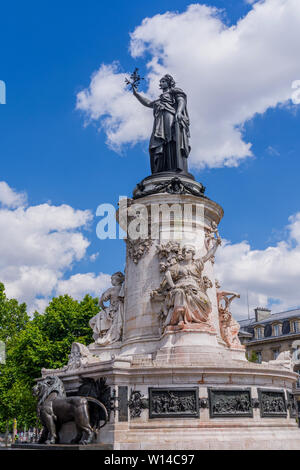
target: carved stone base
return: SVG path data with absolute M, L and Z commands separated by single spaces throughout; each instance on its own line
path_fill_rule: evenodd
M 92 450 L 112 450 L 113 448 L 112 446 L 104 445 L 98 443 L 86 445 L 58 444 L 51 444 L 53 445 L 26 443 L 21 443 L 17 444 L 12 444 L 11 447 L 13 449 L 25 450 L 52 451 L 57 451 L 64 450 L 72 451 L 85 450 L 83 451 Z
M 127 243 L 126 274 L 124 289 L 124 318 L 122 342 L 101 347 L 96 344 L 90 345 L 84 361 L 74 361 L 74 366 L 56 371 L 63 381 L 67 392 L 74 394 L 78 391 L 81 377 L 96 380 L 105 377 L 110 388 L 110 422 L 99 432 L 98 441 L 104 448 L 129 450 L 142 449 L 300 449 L 300 432 L 288 406 L 288 399 L 298 376 L 286 368 L 285 364 L 254 364 L 246 360 L 244 347 L 228 348 L 220 331 L 220 319 L 212 258 L 206 256 L 216 233 L 216 228 L 223 215 L 223 210 L 219 205 L 205 197 L 203 187 L 188 175 L 160 174 L 147 178 L 135 189 L 130 208 L 143 205 L 149 223 L 152 206 L 178 207 L 183 214 L 184 230 L 179 227 L 178 220 L 172 215 L 172 238 L 170 234 L 170 223 L 162 218 L 151 228 L 157 228 L 157 235 L 152 242 L 134 247 Z M 181 268 L 181 278 L 190 278 L 188 283 L 177 286 L 176 298 L 165 293 L 162 301 L 156 298 L 164 292 L 162 282 L 166 268 L 171 272 L 176 263 Z M 177 308 L 192 311 L 195 304 L 203 309 L 202 316 L 178 316 L 174 323 L 190 318 L 207 319 L 208 323 L 169 325 L 163 332 L 163 325 L 173 323 L 169 319 Z M 175 240 L 178 233 L 182 234 L 181 248 L 166 250 L 165 243 Z M 188 217 L 187 205 L 197 208 L 202 217 Z M 62 438 L 70 439 L 73 431 L 65 427 Z M 196 286 L 194 281 L 196 261 L 200 273 Z M 191 235 L 195 236 L 192 250 L 186 248 L 191 242 Z M 174 274 L 174 285 L 180 276 Z M 182 303 L 178 293 L 182 289 Z
M 120 355 L 120 349 L 122 345 L 122 343 L 120 342 L 116 342 L 111 344 L 112 345 L 101 346 L 96 343 L 92 343 L 89 347 L 90 352 L 94 355 L 99 357 L 99 360 L 105 362 L 105 361 L 109 361 L 116 356 Z
M 212 428 L 210 425 L 199 426 L 194 418 L 193 422 L 180 418 L 180 425 L 173 420 L 158 420 L 150 426 L 140 425 L 133 425 L 130 432 L 124 430 L 123 426 L 119 429 L 115 429 L 115 437 L 117 441 L 120 436 L 128 435 L 127 439 L 117 443 L 114 449 L 123 450 L 238 450 L 299 450 L 300 446 L 300 434 L 297 425 L 283 427 L 277 422 L 271 423 L 263 429 L 259 427 L 249 427 L 248 424 L 235 423 L 235 425 L 230 427 L 224 423 L 220 423 Z
M 205 191 L 205 187 L 201 183 L 197 182 L 191 174 L 187 173 L 161 172 L 150 176 L 142 180 L 135 188 L 133 192 L 133 198 L 136 199 L 154 194 L 164 193 L 181 195 L 181 194 L 197 196 L 198 197 L 203 197 Z
M 193 326 L 189 324 L 184 325 L 170 326 L 167 327 L 160 342 L 160 346 L 155 356 L 156 360 L 163 361 L 169 364 L 176 363 L 188 364 L 192 363 L 205 364 L 208 359 L 217 363 L 221 358 L 221 354 L 225 349 L 218 346 L 216 333 L 211 328 L 206 331 L 202 329 L 203 325 L 192 324 Z M 194 328 L 195 325 L 201 328 Z
M 230 346 L 226 346 L 230 349 L 232 350 L 243 351 L 245 354 L 246 348 L 244 345 L 238 345 L 234 346 L 236 345 L 232 346 L 231 344 L 230 348 L 228 347 Z
M 118 450 L 161 449 L 195 450 L 208 449 L 300 449 L 300 433 L 288 400 L 296 374 L 286 369 L 264 364 L 256 364 L 238 359 L 240 352 L 218 348 L 219 354 L 212 354 L 213 347 L 208 344 L 216 337 L 205 333 L 170 333 L 166 335 L 170 341 L 174 335 L 202 335 L 207 344 L 202 353 L 202 365 L 194 365 L 192 360 L 188 362 L 180 362 L 183 356 L 187 359 L 187 351 L 182 356 L 174 354 L 171 362 L 166 361 L 162 354 L 159 358 L 141 357 L 126 361 L 119 358 L 80 369 L 75 372 L 60 372 L 68 393 L 74 394 L 78 388 L 80 375 L 96 379 L 105 376 L 110 387 L 112 400 L 112 410 L 109 423 L 99 432 L 98 441 L 102 448 Z M 72 428 L 67 432 L 71 439 Z M 64 429 L 65 436 L 68 429 Z
M 206 323 L 185 323 L 181 322 L 177 325 L 170 325 L 166 327 L 165 331 L 167 332 L 171 332 L 182 331 L 187 332 L 198 331 L 207 332 L 212 334 L 216 334 L 216 331 L 213 326 Z

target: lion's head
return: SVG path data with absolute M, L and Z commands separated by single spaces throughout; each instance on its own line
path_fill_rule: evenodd
M 38 401 L 39 405 L 43 404 L 46 399 L 52 392 L 56 392 L 58 397 L 66 397 L 66 395 L 63 383 L 59 377 L 55 376 L 48 376 L 38 382 L 33 388 L 33 395 L 38 397 Z

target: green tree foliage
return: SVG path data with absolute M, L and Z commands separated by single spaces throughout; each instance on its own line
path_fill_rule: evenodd
M 0 338 L 6 342 L 6 363 L 0 365 L 0 430 L 3 432 L 7 422 L 12 422 L 13 418 L 17 418 L 18 425 L 23 427 L 35 425 L 36 419 L 36 403 L 31 393 L 34 380 L 41 376 L 41 368 L 55 369 L 61 367 L 67 363 L 72 343 L 76 341 L 86 345 L 92 342 L 92 331 L 88 324 L 90 318 L 99 311 L 98 300 L 88 295 L 80 302 L 67 295 L 53 298 L 43 314 L 36 312 L 31 320 L 26 313 L 26 304 L 19 305 L 15 299 L 9 300 L 5 297 L 4 286 L 0 284 Z
M 256 352 L 254 351 L 253 351 L 250 353 L 252 354 L 247 357 L 249 362 L 257 363 L 258 361 L 258 356 Z
M 29 318 L 26 312 L 26 303 L 18 304 L 17 300 L 13 299 L 7 299 L 4 286 L 1 282 L 0 284 L 0 340 L 5 342 L 11 337 L 12 337 L 20 331 L 23 330 L 29 320 Z

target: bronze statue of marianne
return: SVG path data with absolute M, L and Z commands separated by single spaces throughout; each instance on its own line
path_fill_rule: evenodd
M 130 83 L 134 96 L 145 106 L 153 108 L 154 120 L 153 130 L 150 140 L 149 149 L 152 174 L 166 171 L 187 173 L 187 159 L 190 152 L 189 137 L 189 118 L 187 110 L 187 98 L 185 93 L 179 88 L 175 87 L 175 82 L 172 76 L 167 74 L 160 79 L 160 86 L 162 93 L 157 100 L 151 101 L 138 93 L 136 83 Z

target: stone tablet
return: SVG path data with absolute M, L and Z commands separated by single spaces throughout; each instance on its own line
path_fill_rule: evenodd
M 210 416 L 211 418 L 226 417 L 253 417 L 253 413 L 251 396 L 251 392 L 250 388 L 244 389 L 225 389 L 211 388 L 208 389 L 209 397 L 209 404 Z
M 286 403 L 285 394 L 283 390 L 258 389 L 258 394 L 260 403 L 260 407 L 261 417 L 287 417 L 287 408 Z
M 199 418 L 199 391 L 197 387 L 191 388 L 149 388 L 149 418 L 178 418 L 182 417 L 187 418 Z

